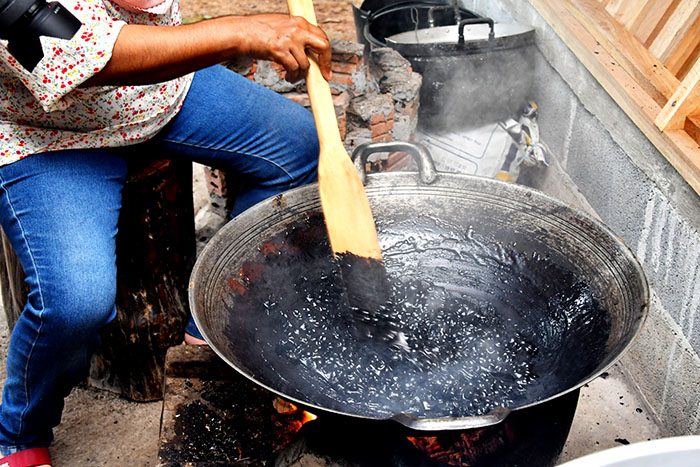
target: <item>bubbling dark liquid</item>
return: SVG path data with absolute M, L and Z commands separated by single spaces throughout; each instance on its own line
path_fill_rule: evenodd
M 349 309 L 338 262 L 332 258 L 321 215 L 309 217 L 261 246 L 259 261 L 248 262 L 231 282 L 231 292 L 222 300 L 228 312 L 226 332 L 234 362 L 247 370 L 258 382 L 310 404 L 355 415 L 383 418 L 403 412 L 422 417 L 460 417 L 484 414 L 497 407 L 517 408 L 546 398 L 578 383 L 595 369 L 603 354 L 609 333 L 608 317 L 585 282 L 551 260 L 546 252 L 530 251 L 489 238 L 427 216 L 378 226 L 389 283 L 389 295 L 383 315 L 398 325 L 402 345 L 364 336 Z

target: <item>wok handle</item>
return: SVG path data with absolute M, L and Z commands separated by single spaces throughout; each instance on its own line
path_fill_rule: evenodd
M 405 152 L 411 155 L 418 166 L 418 170 L 421 182 L 425 184 L 432 184 L 437 178 L 437 171 L 431 156 L 427 148 L 423 145 L 419 143 L 395 141 L 389 142 L 370 142 L 359 145 L 353 152 L 351 157 L 364 185 L 366 178 L 366 163 L 369 155 L 380 152 Z
M 464 36 L 464 28 L 466 25 L 483 24 L 488 24 L 490 28 L 488 39 L 490 42 L 495 38 L 494 25 L 493 19 L 483 17 L 485 18 L 469 18 L 459 21 L 458 32 L 458 44 L 463 45 L 465 41 Z
M 512 412 L 508 409 L 503 407 L 499 407 L 484 415 L 480 416 L 457 418 L 419 418 L 409 414 L 401 413 L 393 416 L 389 418 L 409 428 L 417 430 L 426 431 L 461 430 L 479 428 L 499 424 Z

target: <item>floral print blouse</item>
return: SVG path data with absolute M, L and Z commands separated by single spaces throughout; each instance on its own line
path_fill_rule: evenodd
M 0 40 L 0 166 L 11 163 L 31 154 L 64 149 L 112 147 L 137 143 L 152 137 L 174 117 L 180 108 L 192 80 L 192 74 L 163 83 L 143 86 L 122 86 L 78 87 L 86 80 L 101 70 L 110 60 L 113 47 L 121 28 L 126 24 L 147 24 L 173 26 L 181 24 L 179 1 L 175 0 L 166 14 L 135 13 L 107 0 L 61 0 L 62 4 L 82 22 L 82 26 L 71 40 L 41 37 L 44 56 L 31 73 L 21 66 L 7 50 L 7 42 Z

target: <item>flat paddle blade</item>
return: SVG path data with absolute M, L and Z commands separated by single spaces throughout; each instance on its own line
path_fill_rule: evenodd
M 340 144 L 322 147 L 319 159 L 319 193 L 331 246 L 334 255 L 345 254 L 352 254 L 359 257 L 381 260 L 382 256 L 372 212 L 361 180 L 344 147 Z

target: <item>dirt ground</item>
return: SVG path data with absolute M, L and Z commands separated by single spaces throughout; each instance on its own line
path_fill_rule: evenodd
M 210 17 L 215 17 L 230 14 L 237 14 L 246 15 L 268 13 L 288 13 L 285 0 L 181 0 L 183 20 L 189 22 Z M 351 0 L 314 0 L 314 6 L 319 26 L 324 30 L 330 39 L 356 40 L 351 4 Z

